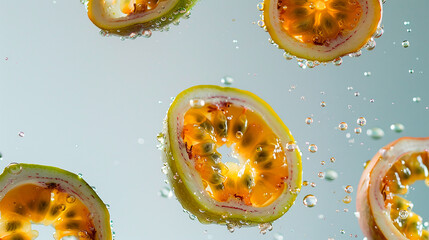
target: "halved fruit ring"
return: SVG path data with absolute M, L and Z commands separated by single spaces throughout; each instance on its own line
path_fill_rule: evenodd
M 230 226 L 254 225 L 271 222 L 282 216 L 293 204 L 301 188 L 302 178 L 301 160 L 300 153 L 290 132 L 270 106 L 257 96 L 249 92 L 232 88 L 227 88 L 216 86 L 195 86 L 180 93 L 175 99 L 168 112 L 161 141 L 165 144 L 164 150 L 166 163 L 169 169 L 168 175 L 174 191 L 182 206 L 196 216 L 200 222 L 209 223 L 226 224 Z M 227 147 L 231 150 L 234 160 L 226 162 L 219 151 L 223 147 Z
M 362 175 L 359 185 L 357 196 L 357 210 L 359 213 L 359 223 L 365 235 L 370 239 L 388 239 L 403 240 L 410 239 L 429 240 L 429 232 L 423 228 L 422 218 L 412 211 L 413 203 L 400 196 L 407 193 L 410 185 L 419 180 L 425 180 L 429 187 L 429 175 L 428 171 L 429 163 L 429 138 L 415 138 L 405 137 L 397 140 L 382 148 L 374 157 L 366 167 Z
M 100 199 L 91 187 L 83 180 L 79 176 L 64 170 L 53 167 L 29 164 L 21 164 L 13 163 L 8 166 L 0 176 L 0 210 L 1 214 L 0 223 L 0 239 L 9 240 L 32 240 L 38 236 L 38 232 L 31 229 L 31 223 L 35 224 L 52 225 L 56 231 L 53 238 L 60 240 L 68 236 L 73 236 L 77 239 L 82 240 L 112 240 L 112 235 L 109 214 L 105 204 Z
M 292 58 L 292 55 L 298 58 L 308 60 L 308 67 L 314 67 L 317 63 L 333 61 L 337 65 L 341 64 L 341 57 L 348 54 L 360 55 L 359 50 L 366 45 L 369 50 L 375 48 L 375 42 L 373 38 L 381 36 L 382 30 L 380 26 L 382 15 L 382 5 L 381 0 L 264 0 L 263 5 L 259 8 L 263 11 L 263 17 L 261 26 L 266 28 L 274 42 L 281 48 L 285 50 L 286 56 Z
M 150 37 L 150 36 L 154 30 L 168 30 L 168 25 L 172 23 L 178 23 L 178 19 L 187 13 L 193 6 L 196 2 L 196 0 L 88 0 L 87 7 L 88 15 L 91 21 L 102 30 L 105 35 L 110 34 L 133 38 L 143 35 L 145 37 Z

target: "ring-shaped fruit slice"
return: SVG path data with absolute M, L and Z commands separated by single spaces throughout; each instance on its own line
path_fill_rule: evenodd
M 193 87 L 184 91 L 177 96 L 169 109 L 165 123 L 163 137 L 165 155 L 169 170 L 169 179 L 175 193 L 182 206 L 196 216 L 203 223 L 213 223 L 233 225 L 253 225 L 271 222 L 282 216 L 293 204 L 301 186 L 302 178 L 301 159 L 299 151 L 290 132 L 270 106 L 257 96 L 249 92 L 237 89 L 206 85 Z M 222 160 L 222 155 L 218 150 L 223 146 L 229 147 L 238 162 Z
M 389 239 L 400 240 L 413 239 L 425 240 L 429 239 L 429 232 L 423 229 L 422 218 L 417 214 L 412 211 L 413 204 L 402 196 L 407 193 L 409 186 L 418 180 L 424 180 L 429 186 L 429 138 L 415 138 L 405 137 L 397 140 L 382 148 L 367 165 L 362 175 L 359 185 L 357 196 L 357 210 L 360 214 L 359 223 L 364 233 L 368 239 Z
M 38 236 L 38 232 L 31 229 L 31 223 L 35 224 L 52 225 L 55 229 L 54 239 L 59 240 L 67 236 L 73 236 L 80 240 L 111 240 L 112 238 L 109 215 L 108 211 L 105 205 L 90 186 L 78 176 L 69 172 L 55 167 L 27 164 L 19 164 L 13 163 L 8 166 L 0 176 L 0 210 L 1 214 L 0 223 L 0 239 L 5 240 L 32 240 Z
M 336 60 L 345 55 L 357 52 L 368 43 L 368 49 L 375 47 L 375 42 L 372 37 L 376 35 L 376 31 L 380 24 L 382 16 L 382 5 L 381 0 L 264 0 L 263 7 L 263 20 L 267 30 L 271 36 L 272 40 L 288 53 L 300 58 L 312 61 L 325 62 Z
M 87 5 L 88 16 L 94 24 L 104 31 L 105 34 L 110 34 L 122 36 L 128 36 L 132 38 L 142 35 L 148 37 L 150 36 L 152 30 L 162 30 L 171 23 L 178 22 L 178 19 L 188 12 L 196 2 L 196 0 L 88 0 Z

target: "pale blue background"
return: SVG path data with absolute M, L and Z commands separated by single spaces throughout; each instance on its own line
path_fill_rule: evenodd
M 99 35 L 98 30 L 89 20 L 79 0 L 38 0 L 4 1 L 0 2 L 0 151 L 3 155 L 1 169 L 11 162 L 24 162 L 53 165 L 78 173 L 82 173 L 87 182 L 95 186 L 101 198 L 109 204 L 117 239 L 235 239 L 273 239 L 278 232 L 286 239 L 350 239 L 350 234 L 363 238 L 354 215 L 357 184 L 363 169 L 362 164 L 373 156 L 380 147 L 402 136 L 429 136 L 429 109 L 428 76 L 429 53 L 428 14 L 429 4 L 427 0 L 389 1 L 385 4 L 383 23 L 386 33 L 377 42 L 377 47 L 371 52 L 364 50 L 360 59 L 345 58 L 343 65 L 338 67 L 332 65 L 303 70 L 293 61 L 286 61 L 282 56 L 282 52 L 268 43 L 269 35 L 254 24 L 258 19 L 257 1 L 204 0 L 198 3 L 192 12 L 191 18 L 172 28 L 170 32 L 155 32 L 151 38 L 122 41 L 115 37 L 104 38 Z M 293 133 L 303 151 L 304 179 L 317 184 L 316 188 L 304 187 L 296 203 L 288 213 L 273 224 L 275 230 L 265 235 L 260 235 L 257 228 L 240 229 L 231 235 L 224 227 L 212 225 L 208 226 L 189 219 L 177 201 L 160 197 L 159 190 L 165 186 L 165 177 L 160 170 L 162 165 L 155 137 L 162 127 L 162 120 L 172 97 L 184 89 L 197 84 L 221 84 L 220 79 L 227 74 L 235 79 L 233 86 L 252 91 L 271 104 Z M 429 209 L 425 204 L 429 196 L 429 189 L 420 183 L 411 194 L 419 213 L 429 221 Z M 333 183 L 318 179 L 317 173 L 330 168 L 339 172 L 339 178 Z M 365 135 L 366 129 L 379 126 L 385 130 L 385 137 L 376 141 Z M 311 210 L 303 206 L 301 198 L 310 193 L 317 196 L 319 204 Z M 340 201 L 346 195 L 342 187 L 351 184 L 355 189 L 352 203 L 345 204 Z M 369 121 L 360 135 L 353 134 L 357 119 L 362 115 Z M 405 131 L 399 134 L 391 131 L 389 125 L 397 122 L 405 124 Z M 306 142 L 317 144 L 319 151 L 311 155 L 306 149 Z M 335 129 L 342 120 L 350 125 L 345 133 Z M 308 127 L 304 122 L 305 118 L 313 115 L 314 123 Z M 402 40 L 410 40 L 411 47 L 404 49 L 401 45 Z M 421 96 L 421 102 L 415 104 L 411 98 Z M 328 104 L 324 109 L 319 105 L 322 100 Z M 333 156 L 338 160 L 333 164 L 328 161 Z M 25 137 L 18 137 L 18 131 L 24 131 Z M 363 72 L 372 72 L 371 77 L 365 77 Z M 410 26 L 404 26 L 403 21 L 410 21 Z M 320 165 L 321 160 L 328 162 L 325 166 Z M 144 144 L 138 143 L 139 138 L 144 139 Z M 357 97 L 353 94 L 357 91 L 361 94 Z M 321 213 L 326 219 L 318 219 Z M 414 74 L 407 73 L 412 67 Z M 297 87 L 289 93 L 292 85 Z M 346 133 L 352 134 L 349 140 Z

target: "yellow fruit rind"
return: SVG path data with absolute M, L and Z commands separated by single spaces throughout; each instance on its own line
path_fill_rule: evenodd
M 54 183 L 59 185 L 63 190 L 68 189 L 73 190 L 73 195 L 81 201 L 83 202 L 93 215 L 93 221 L 96 233 L 94 240 L 112 240 L 112 233 L 110 223 L 110 215 L 105 204 L 94 191 L 91 186 L 86 183 L 82 178 L 73 173 L 56 167 L 21 163 L 14 163 L 6 167 L 0 177 L 0 202 L 8 191 L 22 185 L 31 184 L 41 185 Z
M 101 0 L 89 0 L 88 5 L 88 16 L 93 23 L 98 27 L 107 35 L 114 35 L 126 37 L 132 37 L 133 34 L 137 35 L 144 35 L 144 31 L 157 31 L 168 30 L 169 25 L 177 21 L 185 15 L 189 15 L 192 8 L 198 0 L 179 0 L 177 4 L 168 11 L 161 15 L 144 22 L 133 23 L 130 25 L 122 24 L 125 26 L 113 26 L 109 23 L 109 19 L 105 16 L 103 16 L 107 14 L 99 14 L 94 8 L 101 8 L 100 3 L 96 2 Z
M 177 117 L 172 115 L 173 111 L 181 101 L 184 98 L 195 91 L 212 90 L 222 91 L 222 96 L 239 96 L 250 99 L 262 105 L 275 121 L 281 124 L 282 129 L 292 143 L 294 140 L 289 130 L 270 106 L 256 95 L 250 92 L 233 88 L 206 85 L 192 87 L 182 92 L 176 97 L 169 110 L 164 125 L 163 134 L 165 145 L 163 149 L 164 155 L 164 160 L 168 166 L 168 179 L 178 200 L 184 208 L 197 217 L 200 222 L 208 224 L 208 223 L 225 224 L 236 226 L 251 226 L 263 223 L 272 222 L 280 217 L 294 204 L 296 197 L 301 189 L 302 179 L 302 174 L 301 157 L 298 147 L 291 153 L 296 160 L 294 168 L 294 177 L 292 181 L 293 189 L 291 190 L 289 185 L 284 191 L 290 193 L 288 200 L 277 206 L 275 213 L 270 212 L 263 216 L 254 216 L 250 213 L 244 212 L 240 214 L 232 213 L 226 208 L 221 212 L 216 212 L 209 206 L 202 204 L 195 196 L 183 179 L 184 171 L 178 162 L 181 161 L 180 153 L 173 151 L 173 145 L 177 140 L 177 136 L 169 135 L 169 132 L 173 132 L 175 126 L 171 126 L 170 119 Z

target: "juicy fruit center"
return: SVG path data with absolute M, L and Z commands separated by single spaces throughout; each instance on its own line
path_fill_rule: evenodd
M 1 219 L 0 220 L 0 239 L 23 240 L 31 240 L 38 236 L 37 232 L 31 230 L 31 223 L 37 224 L 52 225 L 56 231 L 54 235 L 55 239 L 59 240 L 66 236 L 74 236 L 80 240 L 90 240 L 95 239 L 95 230 L 94 225 L 91 219 L 91 213 L 87 208 L 79 199 L 74 196 L 62 191 L 60 187 L 54 183 L 41 185 L 29 184 L 20 185 L 9 191 L 0 202 Z
M 162 0 L 119 0 L 120 2 L 120 6 L 122 13 L 129 15 L 132 14 L 141 13 L 146 12 L 155 8 L 159 5 L 157 4 Z
M 411 240 L 416 239 L 429 239 L 429 231 L 423 229 L 423 219 L 416 213 L 412 212 L 413 204 L 404 198 L 399 196 L 407 193 L 410 185 L 419 180 L 424 180 L 429 187 L 429 174 L 428 170 L 429 164 L 429 152 L 425 151 L 426 152 L 410 153 L 401 157 L 389 170 L 384 178 L 383 177 L 382 191 L 385 201 L 385 205 L 388 210 L 390 207 L 390 216 L 396 228 L 403 233 L 404 236 Z
M 190 108 L 185 114 L 182 136 L 189 158 L 192 159 L 195 170 L 199 173 L 206 191 L 214 199 L 220 202 L 237 201 L 246 205 L 256 207 L 262 207 L 268 205 L 279 197 L 285 187 L 284 181 L 288 176 L 288 170 L 286 154 L 278 137 L 265 122 L 260 115 L 250 109 L 227 101 L 214 104 L 208 103 L 198 108 Z M 231 162 L 224 163 L 221 161 L 222 155 L 216 150 L 225 144 L 232 149 L 233 154 L 238 158 L 239 163 Z
M 359 0 L 278 0 L 279 19 L 282 27 L 285 32 L 296 39 L 300 42 L 308 44 L 321 45 L 329 45 L 331 41 L 340 36 L 345 35 L 353 30 L 357 26 L 362 14 L 362 8 L 358 1 Z

